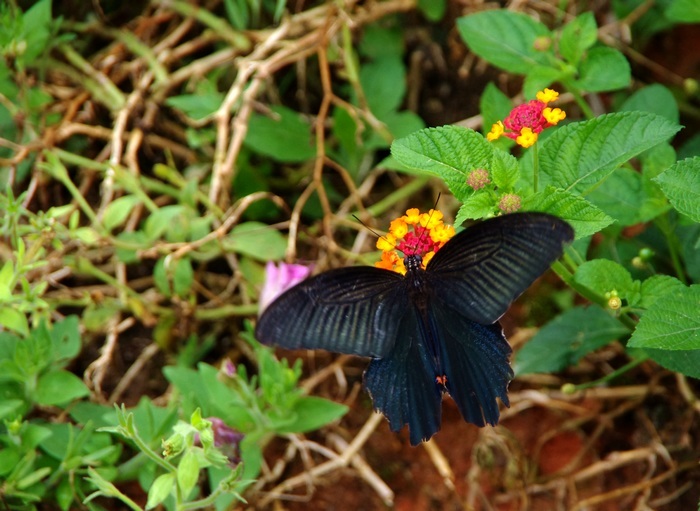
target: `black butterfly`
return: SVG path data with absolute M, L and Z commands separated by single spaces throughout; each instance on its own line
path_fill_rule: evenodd
M 364 383 L 378 409 L 388 418 L 393 432 L 409 424 L 411 445 L 430 438 L 440 427 L 442 394 L 446 391 L 453 398 L 465 420 L 480 426 L 497 423 L 499 416 L 497 397 L 508 407 L 507 387 L 513 375 L 509 362 L 510 348 L 497 321 L 517 297 L 562 254 L 564 244 L 573 240 L 573 229 L 561 219 L 544 213 L 515 213 L 483 221 L 457 234 L 442 247 L 423 270 L 419 255 L 404 258 L 406 276 L 393 271 L 366 266 L 335 269 L 301 282 L 281 295 L 265 310 L 256 327 L 256 336 L 261 342 L 291 349 L 322 349 L 374 358 L 364 374 Z

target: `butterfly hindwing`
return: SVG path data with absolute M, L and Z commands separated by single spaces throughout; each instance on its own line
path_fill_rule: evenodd
M 446 376 L 446 389 L 457 405 L 464 419 L 469 422 L 481 426 L 488 424 L 494 425 L 498 422 L 499 414 L 498 397 L 508 407 L 507 387 L 514 375 L 508 359 L 512 351 L 504 336 L 500 324 L 481 325 L 447 308 L 442 298 L 433 303 L 432 312 L 439 327 L 439 336 L 441 364 Z
M 473 321 L 483 324 L 491 324 L 497 320 L 514 300 L 562 254 L 563 244 L 573 240 L 573 231 L 567 223 L 554 216 L 542 213 L 514 213 L 490 219 L 477 224 L 456 235 L 439 250 L 427 266 L 433 285 L 453 310 Z
M 413 446 L 429 438 L 440 429 L 442 392 L 435 382 L 435 373 L 426 344 L 420 337 L 419 318 L 412 306 L 399 327 L 396 345 L 390 354 L 383 358 L 372 360 L 364 375 L 364 384 L 373 401 L 375 409 L 381 411 L 389 421 L 392 431 L 398 431 L 405 425 L 409 425 L 410 441 Z
M 393 348 L 398 327 L 407 309 L 403 277 L 396 272 L 365 266 L 336 269 L 326 272 L 301 282 L 278 297 L 264 312 L 256 325 L 256 339 L 265 344 L 276 345 L 291 349 L 320 349 L 364 356 L 383 357 Z

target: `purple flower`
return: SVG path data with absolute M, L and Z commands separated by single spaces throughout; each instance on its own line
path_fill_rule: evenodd
M 311 268 L 306 266 L 281 262 L 278 265 L 272 262 L 268 262 L 266 266 L 266 279 L 259 298 L 259 314 L 261 314 L 269 304 L 285 291 L 306 278 L 311 273 Z

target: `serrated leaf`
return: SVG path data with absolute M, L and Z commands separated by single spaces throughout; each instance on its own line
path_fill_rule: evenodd
M 643 352 L 660 365 L 665 368 L 685 375 L 694 378 L 700 379 L 700 350 L 669 350 L 645 348 Z
M 259 115 L 254 115 L 250 118 L 248 130 L 245 141 L 246 145 L 256 152 L 270 157 L 278 161 L 293 163 L 306 161 L 314 158 L 316 154 L 315 148 L 312 142 L 312 133 L 311 126 L 296 111 L 280 106 L 272 107 L 274 117 Z
M 642 221 L 640 216 L 642 205 L 645 200 L 641 174 L 627 168 L 619 168 L 612 173 L 603 186 L 597 188 L 586 197 L 593 203 L 623 226 L 633 225 Z
M 672 137 L 681 127 L 659 116 L 643 112 L 624 112 L 604 115 L 587 121 L 569 124 L 558 129 L 542 143 L 540 154 L 540 179 L 543 184 L 551 184 L 558 188 L 585 194 L 593 190 L 619 166 L 646 150 Z
M 664 193 L 676 210 L 689 217 L 696 222 L 700 222 L 700 157 L 688 158 L 677 163 L 653 179 L 654 182 L 658 183 Z
M 579 284 L 584 286 L 602 296 L 612 291 L 617 291 L 619 298 L 628 298 L 636 292 L 636 287 L 632 278 L 628 270 L 619 264 L 611 260 L 605 259 L 597 259 L 583 263 L 578 267 L 574 276 L 574 280 Z
M 538 37 L 550 37 L 551 33 L 545 25 L 524 14 L 503 10 L 491 10 L 470 15 L 457 19 L 457 25 L 460 35 L 474 53 L 485 60 L 509 72 L 525 74 L 535 65 L 547 65 L 552 53 L 535 50 L 535 42 Z
M 666 275 L 654 275 L 643 281 L 641 287 L 641 299 L 638 305 L 643 308 L 648 308 L 657 300 L 671 293 L 675 293 L 686 287 L 676 278 Z
M 570 22 L 563 27 L 559 41 L 559 54 L 570 64 L 576 67 L 585 51 L 595 44 L 597 37 L 597 26 L 593 12 L 588 11 L 583 13 Z
M 628 344 L 629 347 L 642 348 L 650 348 L 668 350 L 700 350 L 700 316 L 698 312 L 700 308 L 700 285 L 694 285 L 667 295 L 652 304 L 642 317 Z
M 620 89 L 629 86 L 631 79 L 631 70 L 628 62 L 622 53 L 614 48 L 606 47 L 597 47 L 590 50 L 581 62 L 579 68 L 579 78 L 576 82 L 577 88 L 590 92 L 600 92 Z
M 480 219 L 492 216 L 496 205 L 493 198 L 488 193 L 482 192 L 484 193 L 477 193 L 465 199 L 459 210 L 455 220 L 455 225 L 461 225 L 464 221 L 472 219 Z
M 555 372 L 574 365 L 587 354 L 627 334 L 628 330 L 618 321 L 602 309 L 596 306 L 589 307 L 576 307 L 565 312 L 546 325 L 528 342 L 515 354 L 514 371 L 517 375 L 532 373 L 544 373 Z
M 622 104 L 618 111 L 643 111 L 653 113 L 659 115 L 676 124 L 679 122 L 679 111 L 677 102 L 672 92 L 667 88 L 660 84 L 652 84 L 636 91 Z
M 573 193 L 551 187 L 547 187 L 544 191 L 525 198 L 523 204 L 523 211 L 538 211 L 550 213 L 569 222 L 575 231 L 575 239 L 580 239 L 593 235 L 614 222 L 614 220 L 586 199 Z
M 456 126 L 444 126 L 421 130 L 403 138 L 394 141 L 391 147 L 392 156 L 403 165 L 429 175 L 440 177 L 448 186 L 453 194 L 458 200 L 463 201 L 473 193 L 472 189 L 466 185 L 467 176 L 470 171 L 479 168 L 489 169 L 494 149 L 480 134 L 472 130 Z
M 513 189 L 520 176 L 520 167 L 517 159 L 509 153 L 499 150 L 495 150 L 493 154 L 491 169 L 490 173 L 494 184 L 498 187 L 500 191 L 508 191 Z

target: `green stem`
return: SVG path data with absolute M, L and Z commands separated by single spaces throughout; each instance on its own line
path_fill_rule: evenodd
M 249 316 L 257 314 L 258 310 L 258 304 L 252 304 L 250 305 L 228 305 L 212 309 L 197 309 L 195 312 L 195 317 L 200 320 L 212 320 L 225 319 L 234 316 Z
M 571 393 L 578 391 L 596 387 L 606 384 L 629 371 L 644 362 L 650 357 L 645 357 L 634 359 L 623 366 L 601 378 L 593 381 L 578 385 L 571 386 L 567 385 L 566 393 Z
M 45 171 L 51 176 L 63 184 L 68 190 L 83 212 L 87 216 L 98 231 L 102 234 L 104 230 L 101 226 L 99 221 L 96 215 L 75 184 L 71 180 L 65 167 L 56 155 L 48 151 L 44 153 L 46 158 L 46 163 L 40 164 L 40 168 Z
M 608 303 L 606 298 L 597 294 L 574 280 L 574 274 L 559 261 L 555 261 L 552 265 L 552 270 L 571 288 L 589 301 L 598 305 L 608 311 Z M 633 318 L 626 314 L 621 314 L 616 317 L 625 327 L 632 331 L 636 328 L 637 323 Z
M 397 203 L 412 196 L 415 193 L 425 187 L 431 177 L 425 176 L 420 176 L 388 195 L 383 199 L 375 203 L 371 206 L 367 208 L 367 212 L 373 217 L 377 217 L 393 207 Z
M 565 88 L 573 95 L 575 101 L 587 119 L 591 119 L 595 117 L 594 113 L 588 104 L 585 100 L 580 92 L 577 87 L 573 86 L 570 81 L 565 81 L 564 84 Z
M 678 278 L 684 285 L 688 284 L 685 272 L 680 258 L 679 247 L 679 241 L 677 236 L 671 225 L 668 214 L 667 212 L 656 219 L 655 223 L 666 239 L 672 264 Z

